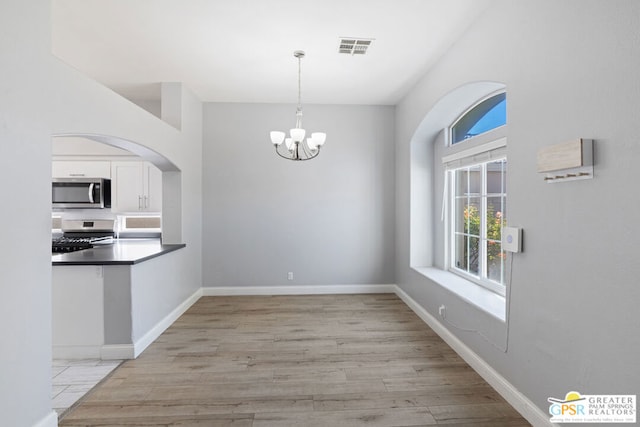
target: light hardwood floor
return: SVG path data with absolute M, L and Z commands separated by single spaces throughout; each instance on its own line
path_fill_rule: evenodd
M 444 424 L 458 426 L 517 427 L 530 425 L 460 358 L 395 295 L 391 294 L 356 295 L 221 297 L 203 297 L 158 338 L 138 359 L 125 362 L 63 418 L 60 426 L 252 426 L 257 427 L 282 426 L 423 426 Z

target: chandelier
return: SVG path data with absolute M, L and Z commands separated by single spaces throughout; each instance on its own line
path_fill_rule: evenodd
M 296 113 L 296 123 L 295 128 L 290 129 L 290 137 L 286 138 L 285 132 L 279 131 L 270 131 L 271 140 L 274 145 L 277 154 L 285 159 L 297 161 L 305 160 L 309 160 L 318 156 L 320 149 L 324 144 L 326 139 L 326 133 L 320 132 L 315 132 L 309 137 L 305 139 L 306 132 L 302 125 L 301 84 L 301 60 L 305 55 L 304 51 L 296 50 L 293 55 L 298 59 L 298 103 Z

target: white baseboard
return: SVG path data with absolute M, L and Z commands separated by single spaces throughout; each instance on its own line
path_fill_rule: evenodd
M 52 359 L 96 359 L 101 357 L 101 345 L 86 345 L 82 346 L 78 345 L 54 345 L 52 348 Z
M 353 294 L 376 293 L 394 293 L 396 288 L 395 284 L 384 284 L 362 285 L 357 284 L 355 285 L 323 285 L 301 286 L 257 286 L 211 287 L 202 287 L 202 296 L 231 296 L 284 295 L 310 295 L 333 294 Z
M 35 427 L 57 427 L 58 425 L 58 415 L 55 411 L 51 411 L 49 414 L 32 426 Z
M 101 360 L 114 360 L 131 359 L 135 358 L 135 350 L 133 344 L 117 344 L 113 345 L 103 345 L 101 351 Z
M 399 297 L 460 356 L 512 406 L 529 422 L 535 427 L 555 427 L 556 424 L 551 423 L 549 415 L 536 406 L 532 401 L 519 391 L 484 360 L 474 352 L 465 344 L 445 327 L 434 317 L 400 288 L 396 286 L 395 293 Z
M 133 344 L 133 358 L 136 358 L 174 322 L 190 307 L 203 295 L 203 288 L 200 288 L 195 292 L 176 308 Z

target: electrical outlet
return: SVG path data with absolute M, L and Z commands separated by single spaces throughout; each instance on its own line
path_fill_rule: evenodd
M 288 272 L 287 278 L 289 279 L 287 280 L 291 280 L 289 281 L 293 280 L 293 272 Z
M 440 317 L 445 317 L 446 308 L 445 305 L 441 305 L 439 308 L 439 313 Z

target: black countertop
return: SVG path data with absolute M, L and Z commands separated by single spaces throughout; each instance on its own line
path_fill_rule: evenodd
M 95 245 L 93 248 L 69 253 L 52 254 L 52 265 L 57 266 L 80 265 L 133 265 L 168 253 L 185 247 L 185 244 L 162 244 L 159 238 L 154 238 L 146 239 L 140 238 L 133 238 L 129 239 L 116 239 L 113 244 L 103 245 Z

